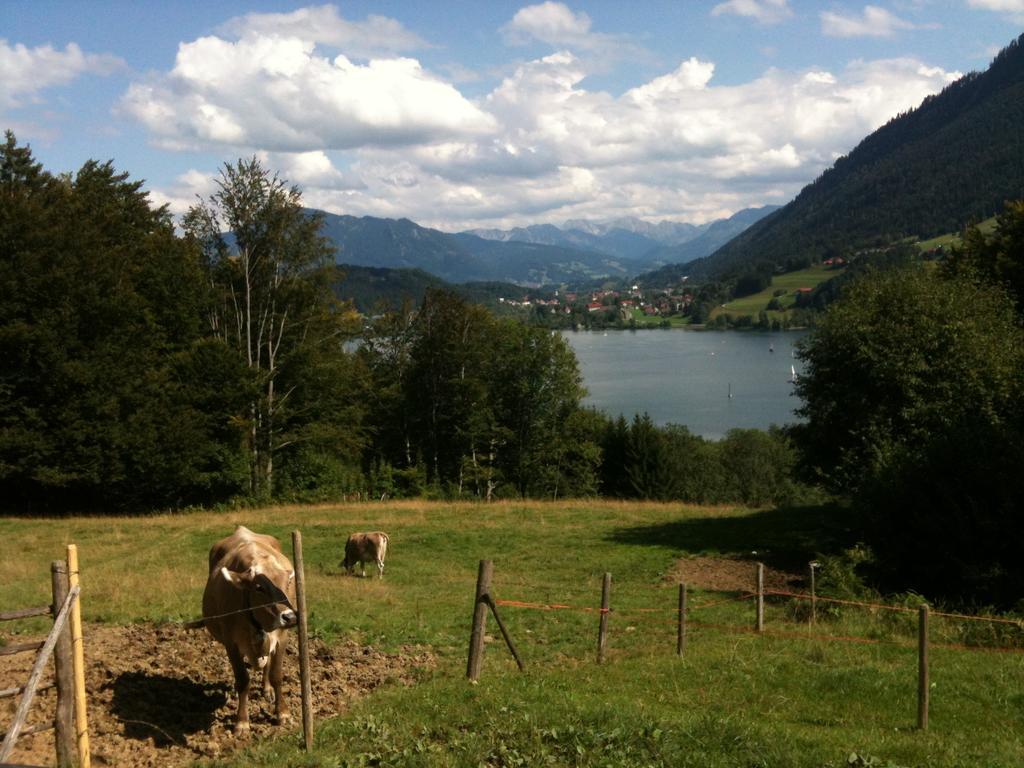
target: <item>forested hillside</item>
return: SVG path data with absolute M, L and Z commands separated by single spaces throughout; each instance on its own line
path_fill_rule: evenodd
M 743 209 L 727 219 L 715 221 L 698 236 L 684 243 L 661 247 L 648 253 L 648 260 L 667 263 L 665 267 L 640 277 L 639 281 L 646 285 L 666 285 L 678 282 L 678 278 L 687 273 L 686 265 L 690 262 L 708 255 L 767 216 L 779 209 L 779 206 L 770 205 L 757 208 Z
M 514 241 L 506 242 L 485 239 L 469 233 L 450 234 L 420 226 L 406 219 L 342 216 L 320 213 L 323 224 L 322 234 L 335 246 L 338 263 L 372 267 L 419 269 L 453 283 L 496 280 L 535 285 L 607 277 L 626 277 L 629 271 L 617 258 L 596 252 L 562 246 Z
M 503 300 L 510 297 L 522 298 L 528 289 L 511 283 L 495 281 L 478 281 L 456 284 L 445 281 L 420 269 L 397 269 L 340 264 L 334 270 L 331 282 L 337 297 L 344 301 L 350 301 L 359 312 L 365 315 L 373 315 L 400 309 L 406 302 L 415 307 L 421 306 L 428 291 L 442 289 L 458 295 L 468 302 L 482 305 L 493 311 L 503 308 Z
M 443 280 L 420 269 L 397 269 L 340 264 L 335 268 L 332 283 L 337 297 L 351 301 L 357 310 L 364 314 L 371 314 L 383 306 L 397 308 L 407 301 L 418 306 L 429 288 L 438 288 L 450 285 Z
M 787 206 L 759 222 L 707 258 L 690 264 L 686 273 L 701 277 L 722 277 L 808 258 L 817 260 L 834 255 L 889 244 L 908 237 L 925 238 L 962 229 L 969 221 L 986 219 L 1001 210 L 1004 201 L 1022 196 L 1024 177 L 1024 35 L 1002 51 L 985 72 L 968 74 L 908 113 L 900 115 L 863 140 L 849 155 L 841 158 Z

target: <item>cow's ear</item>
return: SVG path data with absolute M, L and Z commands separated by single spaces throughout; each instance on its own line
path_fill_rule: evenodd
M 225 580 L 237 589 L 243 589 L 252 584 L 254 574 L 251 568 L 247 571 L 243 572 L 237 572 L 231 571 L 225 567 L 221 567 L 221 573 Z

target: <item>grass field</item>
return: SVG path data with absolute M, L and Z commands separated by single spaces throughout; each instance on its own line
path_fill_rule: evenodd
M 844 511 L 828 508 L 758 511 L 580 500 L 564 503 L 451 504 L 420 502 L 264 509 L 131 518 L 0 519 L 0 609 L 48 603 L 49 564 L 70 541 L 79 545 L 86 622 L 187 621 L 198 614 L 209 545 L 241 523 L 289 542 L 290 530 L 302 529 L 312 632 L 328 640 L 351 638 L 393 651 L 410 644 L 429 646 L 438 657 L 438 667 L 414 687 L 388 687 L 355 704 L 346 716 L 319 724 L 314 752 L 306 755 L 294 730 L 210 766 L 840 766 L 1018 766 L 1024 763 L 1024 662 L 1019 654 L 949 648 L 933 648 L 931 729 L 916 732 L 916 663 L 913 616 L 843 608 L 826 613 L 812 632 L 804 609 L 784 601 L 769 603 L 767 636 L 753 635 L 751 601 L 718 602 L 724 595 L 696 589 L 691 592 L 692 626 L 685 657 L 675 657 L 675 564 L 690 555 L 746 557 L 798 572 L 810 558 L 837 552 L 852 543 Z M 597 614 L 580 610 L 502 609 L 528 669 L 520 675 L 494 630 L 479 685 L 468 685 L 464 675 L 477 562 L 484 557 L 495 563 L 494 593 L 499 598 L 593 609 L 599 603 L 601 574 L 613 573 L 608 659 L 601 667 L 595 663 Z M 372 527 L 388 531 L 392 540 L 385 579 L 344 578 L 337 567 L 346 533 Z M 936 638 L 948 632 L 936 621 Z
M 949 233 L 915 243 L 921 253 L 940 247 L 946 248 L 961 244 L 961 233 Z M 996 225 L 996 218 L 992 217 L 983 221 L 978 224 L 980 231 L 987 235 L 992 233 L 995 229 Z
M 756 321 L 760 312 L 765 311 L 767 306 L 777 291 L 785 291 L 777 297 L 784 310 L 791 308 L 795 302 L 795 291 L 800 288 L 812 288 L 838 274 L 839 270 L 816 264 L 810 268 L 773 276 L 772 285 L 759 293 L 733 300 L 713 310 L 711 314 L 711 320 L 722 314 L 735 318 L 748 315 Z M 784 311 L 768 311 L 769 320 L 784 317 Z
M 650 328 L 656 328 L 661 326 L 665 319 L 660 316 L 646 316 L 642 310 L 635 308 L 630 311 L 630 317 L 636 323 L 637 327 Z M 691 325 L 690 318 L 677 315 L 673 315 L 668 318 L 670 327 L 686 327 Z

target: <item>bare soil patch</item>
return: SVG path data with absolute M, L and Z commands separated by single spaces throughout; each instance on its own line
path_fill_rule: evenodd
M 757 562 L 738 559 L 710 557 L 693 557 L 678 560 L 674 568 L 666 575 L 666 579 L 674 582 L 683 581 L 689 587 L 719 591 L 755 591 Z M 772 568 L 765 565 L 765 590 L 792 591 L 804 587 L 804 577 L 799 574 L 790 573 Z
M 222 646 L 211 639 L 206 630 L 186 630 L 179 626 L 138 624 L 127 626 L 90 625 L 84 629 L 91 752 L 93 764 L 138 767 L 188 765 L 201 758 L 223 756 L 248 743 L 233 736 L 232 727 L 237 704 L 230 667 Z M 387 683 L 412 684 L 419 673 L 434 666 L 433 654 L 421 647 L 403 648 L 400 654 L 389 654 L 352 642 L 329 646 L 311 639 L 311 669 L 314 717 L 318 719 L 343 713 L 352 701 Z M 272 723 L 273 704 L 262 696 L 259 676 L 255 674 L 250 697 L 251 739 L 260 739 L 302 726 L 297 637 L 291 636 L 285 663 L 285 692 L 293 717 L 292 724 L 277 726 Z M 20 738 L 12 759 L 17 764 L 54 765 L 53 731 Z M 33 654 L 0 657 L 0 689 L 25 684 L 34 661 Z M 56 693 L 52 689 L 36 696 L 28 724 L 52 721 Z M 18 698 L 0 700 L 0 729 L 5 730 L 12 720 Z M 18 643 L 31 640 L 20 636 L 12 641 Z

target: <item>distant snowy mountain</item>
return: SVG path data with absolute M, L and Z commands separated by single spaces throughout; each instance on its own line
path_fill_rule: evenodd
M 589 220 L 577 219 L 565 221 L 564 230 L 580 230 L 596 236 L 604 236 L 614 231 L 619 230 L 644 236 L 662 245 L 670 245 L 682 243 L 699 236 L 710 224 L 698 225 L 682 222 L 663 221 L 657 222 L 648 222 L 635 217 L 620 217 L 607 220 Z
M 606 220 L 593 220 L 575 219 L 566 221 L 562 227 L 549 224 L 535 225 L 508 230 L 492 229 L 476 229 L 468 233 L 484 239 L 503 242 L 525 242 L 591 251 L 635 263 L 637 269 L 641 270 L 671 261 L 684 261 L 708 255 L 734 235 L 777 208 L 770 206 L 763 208 L 742 210 L 731 217 L 698 225 L 671 221 L 649 222 L 633 217 L 623 217 Z

